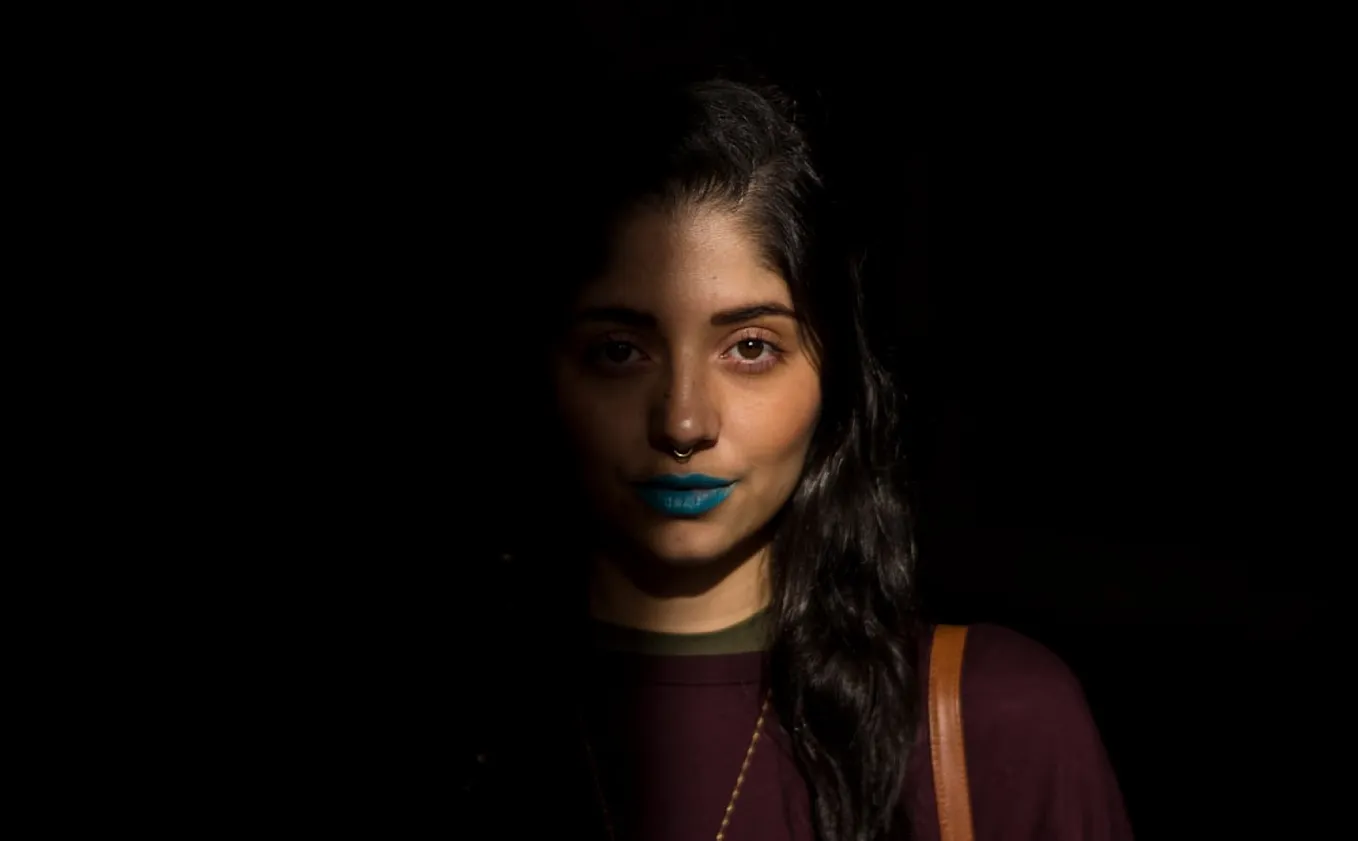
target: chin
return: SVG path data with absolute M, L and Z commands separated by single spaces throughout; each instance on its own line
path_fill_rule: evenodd
M 717 561 L 728 555 L 739 543 L 741 535 L 732 534 L 729 528 L 713 523 L 700 520 L 679 520 L 675 519 L 647 530 L 643 534 L 635 535 L 638 542 L 655 558 L 664 564 L 685 567 L 702 565 Z

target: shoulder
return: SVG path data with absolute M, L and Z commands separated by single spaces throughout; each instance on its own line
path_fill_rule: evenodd
M 1066 663 L 1046 646 L 1014 630 L 991 624 L 977 624 L 968 627 L 962 665 L 962 705 L 968 758 L 985 763 L 998 754 L 1021 754 L 1023 762 L 1036 762 L 1059 753 L 1080 752 L 1096 755 L 1098 738 L 1081 683 Z
M 1020 723 L 1030 725 L 1086 713 L 1085 696 L 1080 682 L 1065 662 L 1048 648 L 1030 637 L 998 625 L 978 624 L 969 627 L 964 651 L 962 680 L 963 702 L 968 712 L 968 723 L 983 712 L 985 720 L 991 723 Z
M 1080 681 L 1063 660 L 1044 645 L 1015 631 L 997 625 L 979 624 L 968 627 L 962 666 L 962 709 L 965 752 L 977 838 L 1122 839 L 1130 837 L 1120 792 Z

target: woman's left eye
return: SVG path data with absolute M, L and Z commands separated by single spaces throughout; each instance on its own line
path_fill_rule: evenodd
M 745 371 L 761 371 L 770 366 L 777 363 L 781 357 L 782 351 L 770 341 L 757 338 L 746 338 L 740 340 L 727 351 L 725 356 L 733 360 L 739 368 Z
M 736 344 L 733 349 L 740 358 L 746 361 L 757 361 L 767 352 L 771 352 L 771 346 L 767 342 L 757 339 L 745 339 Z

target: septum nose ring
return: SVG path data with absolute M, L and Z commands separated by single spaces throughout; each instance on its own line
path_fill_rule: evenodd
M 672 449 L 672 452 L 676 459 L 681 463 L 687 462 L 691 457 L 694 451 L 694 447 L 689 447 L 687 450 L 681 451 L 677 449 Z

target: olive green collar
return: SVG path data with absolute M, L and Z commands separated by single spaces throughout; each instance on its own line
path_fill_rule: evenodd
M 745 653 L 766 650 L 769 639 L 769 616 L 767 608 L 734 625 L 711 632 L 697 633 L 673 633 L 650 631 L 618 625 L 599 620 L 592 621 L 595 645 L 600 649 L 663 656 L 688 655 L 712 655 Z

